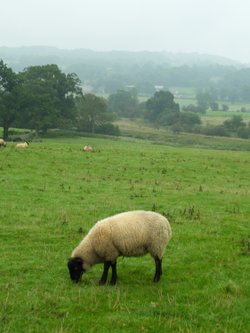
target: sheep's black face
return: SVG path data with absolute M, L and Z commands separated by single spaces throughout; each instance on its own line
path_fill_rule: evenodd
M 81 258 L 77 257 L 73 258 L 70 258 L 68 262 L 68 267 L 70 275 L 71 280 L 77 283 L 81 280 L 82 275 L 84 271 L 83 266 L 83 261 Z

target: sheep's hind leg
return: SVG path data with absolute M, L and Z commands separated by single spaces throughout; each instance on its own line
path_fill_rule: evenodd
M 112 264 L 111 265 L 111 261 L 105 261 L 104 264 L 104 268 L 102 276 L 100 280 L 99 279 L 99 284 L 102 285 L 104 285 L 105 284 L 107 280 L 108 274 L 109 269 Z M 113 271 L 113 268 L 112 269 Z
M 157 257 L 153 258 L 155 259 L 155 273 L 153 281 L 155 282 L 159 282 L 160 278 L 162 274 L 162 260 Z
M 112 274 L 110 284 L 111 285 L 115 285 L 117 280 L 117 275 L 116 266 L 116 262 L 112 263 L 111 262 Z

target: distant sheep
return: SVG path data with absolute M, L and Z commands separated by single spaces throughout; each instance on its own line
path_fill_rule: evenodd
M 16 147 L 14 148 L 19 149 L 26 149 L 29 145 L 30 144 L 26 141 L 27 142 L 21 143 L 16 144 Z
M 148 253 L 155 259 L 155 273 L 153 281 L 158 282 L 162 273 L 162 260 L 166 245 L 171 238 L 172 234 L 170 225 L 167 219 L 163 216 L 155 212 L 147 211 L 131 211 L 112 216 L 104 219 L 95 224 L 86 236 L 74 250 L 71 257 L 68 262 L 68 267 L 70 275 L 72 281 L 76 282 L 80 281 L 83 273 L 88 271 L 92 266 L 98 263 L 104 263 L 104 268 L 102 276 L 99 282 L 102 285 L 106 283 L 108 275 L 109 268 L 112 267 L 112 275 L 110 284 L 115 285 L 117 280 L 116 261 L 119 256 L 129 257 L 134 256 L 142 256 Z
M 2 139 L 0 139 L 0 147 L 6 147 L 6 142 Z
M 83 151 L 88 152 L 92 152 L 93 150 L 93 149 L 90 145 L 86 145 L 83 147 Z

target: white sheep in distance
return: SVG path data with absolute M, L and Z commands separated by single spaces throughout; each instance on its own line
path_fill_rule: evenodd
M 83 147 L 83 151 L 88 152 L 92 152 L 93 150 L 93 149 L 90 145 L 86 145 Z
M 21 143 L 16 144 L 15 148 L 18 149 L 25 149 L 29 146 L 29 142 L 25 141 L 27 142 Z
M 116 261 L 119 256 L 129 257 L 134 256 L 142 256 L 148 253 L 155 259 L 155 269 L 154 282 L 158 282 L 162 273 L 162 260 L 165 248 L 172 235 L 171 227 L 167 219 L 158 213 L 150 211 L 131 211 L 118 214 L 104 219 L 96 223 L 80 243 L 73 251 L 71 257 L 68 261 L 68 267 L 70 275 L 72 281 L 76 282 L 80 281 L 83 273 L 88 271 L 94 265 L 100 263 L 104 263 L 104 268 L 102 276 L 99 282 L 102 285 L 106 283 L 108 275 L 109 268 L 112 267 L 112 275 L 110 284 L 115 285 L 117 280 Z
M 6 142 L 2 139 L 0 137 L 0 147 L 6 147 Z

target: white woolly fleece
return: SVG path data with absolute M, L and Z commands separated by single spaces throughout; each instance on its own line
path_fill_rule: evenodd
M 131 211 L 118 214 L 104 219 L 98 222 L 92 227 L 87 235 L 75 249 L 72 253 L 72 257 L 79 257 L 83 259 L 83 267 L 86 271 L 93 265 L 106 261 L 115 262 L 119 256 L 124 256 L 128 257 L 133 256 L 141 256 L 147 253 L 150 253 L 152 257 L 162 259 L 166 246 L 172 235 L 171 227 L 167 219 L 163 216 L 155 212 L 147 211 Z

